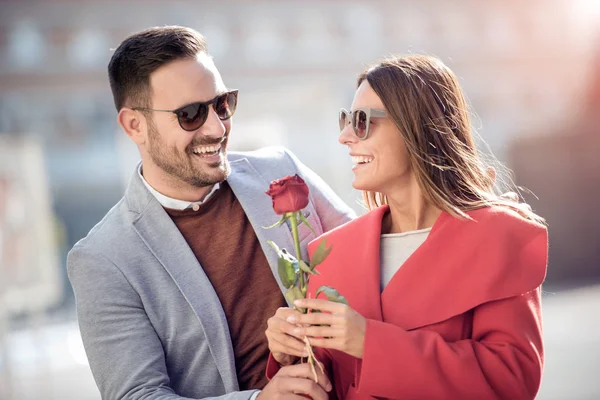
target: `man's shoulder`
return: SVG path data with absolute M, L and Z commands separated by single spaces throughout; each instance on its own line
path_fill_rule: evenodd
M 292 153 L 286 148 L 282 146 L 269 146 L 250 151 L 232 151 L 228 152 L 228 158 L 230 162 L 233 162 L 245 159 L 251 162 L 280 162 L 285 160 L 289 160 Z
M 228 152 L 228 158 L 231 164 L 235 164 L 239 162 L 248 162 L 251 166 L 254 169 L 267 180 L 277 179 L 287 175 L 293 175 L 299 172 L 299 161 L 291 151 L 284 147 L 280 146 L 270 146 L 247 152 Z
M 116 248 L 118 243 L 123 243 L 123 240 L 131 229 L 133 220 L 137 214 L 129 210 L 125 198 L 121 198 L 95 226 L 89 231 L 87 235 L 76 243 L 71 252 L 77 249 L 100 253 L 104 253 L 108 250 Z

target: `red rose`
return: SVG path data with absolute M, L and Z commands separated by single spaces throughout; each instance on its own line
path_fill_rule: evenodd
M 297 175 L 292 176 L 288 176 L 271 182 L 269 189 L 266 193 L 267 195 L 271 196 L 275 213 L 281 215 L 290 212 L 296 212 L 307 206 L 309 190 L 304 180 Z

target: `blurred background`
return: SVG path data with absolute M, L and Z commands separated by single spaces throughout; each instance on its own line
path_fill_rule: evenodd
M 576 400 L 600 399 L 600 217 L 597 207 L 600 190 L 600 0 L 505 0 L 337 1 L 333 0 L 275 1 L 187 1 L 0 0 L 0 399 L 100 399 L 87 363 L 78 330 L 72 292 L 66 277 L 65 260 L 68 250 L 94 226 L 121 196 L 138 158 L 137 150 L 117 125 L 106 69 L 112 50 L 130 33 L 155 25 L 176 24 L 194 27 L 208 38 L 209 48 L 228 86 L 240 89 L 240 100 L 229 148 L 246 151 L 268 145 L 285 145 L 321 176 L 360 213 L 359 194 L 351 189 L 351 162 L 345 149 L 337 143 L 337 114 L 340 107 L 350 107 L 357 75 L 368 63 L 391 53 L 425 53 L 438 56 L 457 73 L 474 109 L 474 126 L 496 157 L 514 172 L 514 181 L 534 193 L 522 192 L 527 202 L 548 221 L 550 233 L 550 263 L 544 298 L 546 365 L 539 399 Z

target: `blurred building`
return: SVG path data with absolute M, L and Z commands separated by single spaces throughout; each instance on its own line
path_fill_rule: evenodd
M 514 141 L 511 147 L 511 161 L 518 183 L 532 190 L 536 196 L 525 194 L 528 202 L 542 215 L 546 218 L 549 225 L 550 244 L 549 253 L 550 264 L 546 283 L 551 286 L 562 286 L 566 284 L 595 283 L 600 282 L 600 215 L 598 209 L 600 191 L 600 45 L 596 60 L 590 71 L 586 93 L 580 110 L 571 114 L 568 122 L 557 127 L 541 132 L 532 132 L 532 136 L 528 136 Z
M 371 61 L 390 53 L 426 53 L 439 56 L 458 74 L 476 113 L 474 124 L 501 161 L 507 159 L 508 144 L 515 135 L 538 131 L 545 135 L 547 127 L 565 123 L 585 82 L 590 40 L 589 8 L 596 0 L 510 1 L 503 0 L 421 1 L 267 1 L 148 1 L 2 0 L 0 18 L 0 132 L 34 137 L 45 149 L 53 208 L 66 229 L 67 249 L 85 234 L 120 197 L 137 157 L 136 150 L 117 126 L 105 69 L 113 49 L 130 33 L 153 25 L 176 24 L 191 26 L 207 36 L 210 50 L 228 85 L 240 89 L 240 101 L 230 146 L 235 149 L 250 149 L 270 144 L 285 144 L 321 175 L 358 211 L 358 195 L 351 188 L 351 163 L 345 149 L 337 144 L 337 110 L 351 102 L 356 75 Z
M 0 277 L 0 399 L 99 399 L 75 324 L 71 293 L 64 268 L 66 251 L 94 225 L 121 196 L 138 157 L 137 150 L 118 127 L 106 71 L 111 52 L 128 34 L 154 25 L 177 24 L 193 27 L 207 36 L 209 48 L 228 86 L 240 89 L 240 100 L 230 143 L 231 148 L 245 150 L 272 144 L 286 145 L 319 174 L 358 212 L 360 195 L 351 189 L 351 163 L 346 149 L 338 144 L 337 112 L 350 105 L 357 75 L 368 63 L 391 53 L 425 53 L 438 56 L 456 72 L 474 108 L 474 125 L 496 155 L 516 172 L 516 183 L 530 188 L 540 198 L 526 197 L 536 211 L 547 218 L 550 226 L 550 284 L 599 277 L 598 214 L 594 212 L 598 194 L 600 103 L 600 64 L 590 62 L 599 34 L 600 0 L 418 0 L 303 0 L 205 0 L 201 1 L 113 0 L 0 0 L 0 133 L 24 140 L 42 150 L 45 170 L 39 177 L 51 199 L 33 198 L 54 212 L 56 250 L 61 259 L 47 264 L 60 265 L 62 304 L 53 295 L 46 305 L 59 311 L 9 321 L 1 298 L 9 286 Z M 598 318 L 592 318 L 600 297 L 600 289 L 556 295 L 544 304 L 548 363 L 539 399 L 598 399 L 600 388 L 593 375 L 598 368 Z M 26 170 L 27 162 L 0 154 L 0 170 Z M 16 216 L 0 213 L 0 242 L 14 241 L 12 234 L 2 228 L 3 221 Z M 0 175 L 0 209 L 7 210 L 8 184 Z M 25 247 L 33 253 L 38 250 L 33 245 Z

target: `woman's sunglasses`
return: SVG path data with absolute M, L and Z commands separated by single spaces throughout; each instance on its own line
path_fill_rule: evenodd
M 206 102 L 200 102 L 189 104 L 174 110 L 160 110 L 144 108 L 132 108 L 135 110 L 143 111 L 166 112 L 174 113 L 177 117 L 179 124 L 184 131 L 194 131 L 200 128 L 206 121 L 208 117 L 210 104 L 212 104 L 215 111 L 220 120 L 226 120 L 232 117 L 236 109 L 238 94 L 238 90 L 232 90 L 221 94 Z
M 340 131 L 343 130 L 350 122 L 352 125 L 353 131 L 356 137 L 360 140 L 364 140 L 368 138 L 370 129 L 370 118 L 382 118 L 387 116 L 387 113 L 383 110 L 364 107 L 362 108 L 358 108 L 350 112 L 342 108 L 339 114 L 339 123 Z

